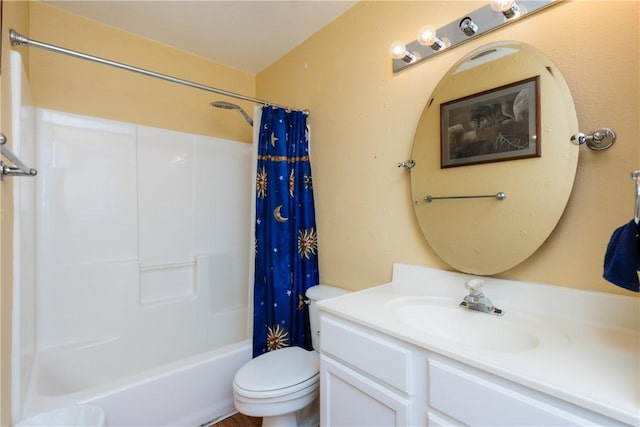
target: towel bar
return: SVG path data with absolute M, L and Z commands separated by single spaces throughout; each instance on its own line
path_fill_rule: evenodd
M 449 199 L 460 199 L 483 198 L 495 198 L 500 201 L 506 199 L 507 195 L 503 192 L 496 193 L 498 194 L 484 195 L 460 196 L 437 196 L 439 197 L 429 195 L 425 196 L 424 199 L 428 204 L 434 200 Z
M 6 147 L 7 138 L 4 134 L 0 133 L 0 153 L 10 161 L 13 165 L 7 165 L 0 160 L 0 167 L 1 175 L 0 179 L 4 180 L 4 176 L 34 176 L 38 174 L 36 169 L 27 167 L 13 152 Z

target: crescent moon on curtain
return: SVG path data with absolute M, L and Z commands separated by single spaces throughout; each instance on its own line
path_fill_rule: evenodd
M 283 206 L 284 205 L 278 205 L 274 210 L 273 215 L 277 222 L 285 222 L 289 219 L 284 217 L 283 217 L 280 211 Z

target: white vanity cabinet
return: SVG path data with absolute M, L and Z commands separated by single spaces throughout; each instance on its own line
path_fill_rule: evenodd
M 372 426 L 552 426 L 625 425 L 620 422 L 592 411 L 492 374 L 369 328 L 339 316 L 321 312 L 321 425 L 325 427 Z
M 415 418 L 415 400 L 413 395 L 416 381 L 412 374 L 416 354 L 414 350 L 393 339 L 331 316 L 321 314 L 321 426 L 406 426 L 423 424 L 424 416 L 422 422 Z

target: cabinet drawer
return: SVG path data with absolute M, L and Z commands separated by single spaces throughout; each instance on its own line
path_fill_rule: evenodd
M 321 353 L 327 354 L 348 364 L 353 367 L 402 392 L 409 393 L 411 389 L 411 378 L 409 374 L 411 363 L 411 350 L 395 344 L 360 329 L 323 316 L 321 316 Z
M 614 420 L 606 418 L 587 410 L 494 377 L 489 374 L 446 360 L 429 358 L 429 406 L 434 409 L 467 425 L 502 426 L 573 426 L 598 425 L 621 425 Z

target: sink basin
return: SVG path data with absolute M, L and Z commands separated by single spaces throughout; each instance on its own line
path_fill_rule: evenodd
M 500 317 L 463 308 L 458 306 L 459 301 L 450 298 L 436 297 L 409 297 L 395 299 L 389 302 L 386 307 L 400 322 L 413 329 L 441 339 L 480 349 L 498 352 L 514 352 L 531 350 L 542 346 L 556 350 L 569 344 L 569 338 L 564 334 L 554 329 L 551 324 L 546 325 L 540 322 L 535 322 L 531 318 L 506 311 L 505 315 Z

